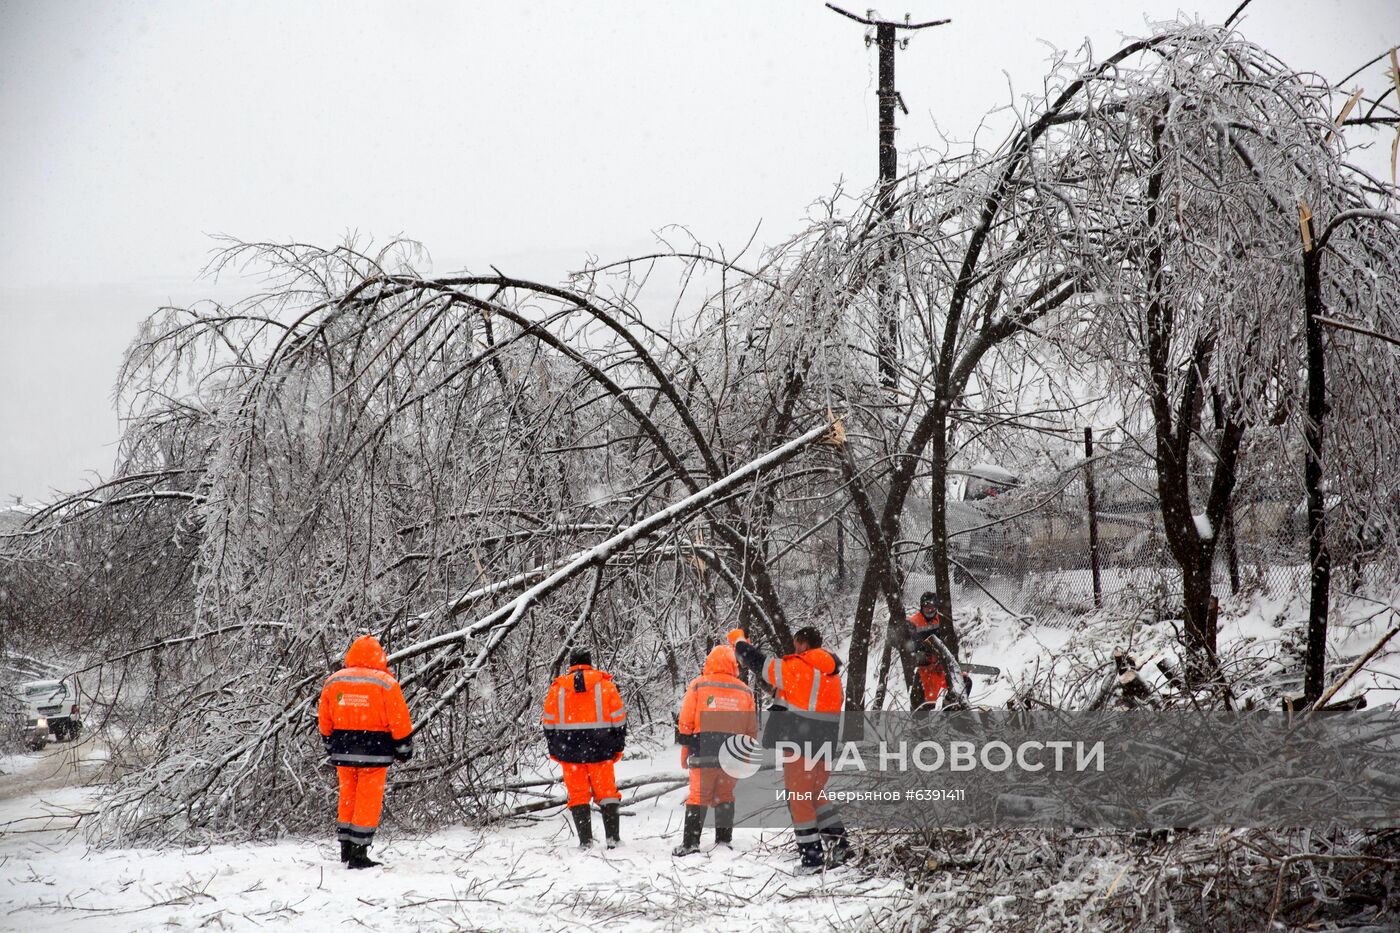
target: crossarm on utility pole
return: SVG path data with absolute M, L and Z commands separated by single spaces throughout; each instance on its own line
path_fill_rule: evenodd
M 905 22 L 881 21 L 859 16 L 834 5 L 826 2 L 825 7 L 837 13 L 864 25 L 870 26 L 889 25 L 902 29 L 915 30 L 943 25 L 952 22 L 949 18 L 918 23 L 909 22 L 907 16 Z

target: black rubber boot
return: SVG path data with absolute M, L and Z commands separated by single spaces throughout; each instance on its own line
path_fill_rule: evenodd
M 798 843 L 797 848 L 801 860 L 797 871 L 801 874 L 812 874 L 822 871 L 825 865 L 821 840 Z
M 569 808 L 576 826 L 579 848 L 589 848 L 593 841 L 590 804 L 581 804 Z
M 840 826 L 822 830 L 823 841 L 827 844 L 826 858 L 828 866 L 835 867 L 842 865 L 850 859 L 854 853 L 844 828 Z
M 620 845 L 620 804 L 615 802 L 602 805 L 601 809 L 607 849 L 615 848 Z
M 715 805 L 714 810 L 715 840 L 718 845 L 732 846 L 733 828 L 736 805 L 732 802 Z
M 674 857 L 682 857 L 698 853 L 700 840 L 708 808 L 704 806 L 687 804 L 683 828 L 683 837 L 681 845 L 675 848 L 672 853 Z
M 343 863 L 349 862 L 354 844 L 347 840 L 340 840 L 340 861 Z
M 347 864 L 350 869 L 362 869 L 374 867 L 381 865 L 382 863 L 369 858 L 368 853 L 368 845 L 364 845 L 352 844 L 349 858 Z

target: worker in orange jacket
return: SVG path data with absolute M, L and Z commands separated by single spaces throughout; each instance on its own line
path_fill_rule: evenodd
M 337 836 L 340 842 L 341 861 L 354 870 L 381 864 L 368 858 L 368 850 L 379 823 L 388 768 L 394 762 L 407 762 L 413 756 L 412 722 L 400 685 L 388 671 L 387 657 L 379 642 L 372 635 L 362 635 L 354 641 L 345 655 L 345 667 L 328 677 L 323 686 L 318 707 L 318 724 L 325 748 L 337 770 L 339 785 Z
M 770 658 L 748 641 L 742 629 L 734 629 L 727 635 L 740 664 L 758 674 L 772 688 L 788 726 L 784 739 L 803 744 L 837 743 L 844 698 L 840 677 L 841 661 L 822 647 L 822 637 L 814 627 L 803 627 L 793 634 L 794 653 L 778 658 Z M 804 757 L 784 762 L 784 781 L 803 874 L 844 863 L 851 851 L 838 806 L 824 794 L 830 771 L 825 761 Z M 824 857 L 823 841 L 829 850 Z
M 622 700 L 610 674 L 593 668 L 590 651 L 576 649 L 570 652 L 568 672 L 553 681 L 546 694 L 541 722 L 545 733 L 550 757 L 561 764 L 570 810 L 576 825 L 580 848 L 587 848 L 592 842 L 590 799 L 597 802 L 601 808 L 607 848 L 620 845 L 620 798 L 614 777 L 614 763 L 621 758 L 626 738 L 626 714 Z
M 738 667 L 734 649 L 728 645 L 720 645 L 710 651 L 703 666 L 701 675 L 690 682 L 684 695 L 677 723 L 676 740 L 681 746 L 681 765 L 689 769 L 690 792 L 687 801 L 682 843 L 673 850 L 673 856 L 682 857 L 699 852 L 699 843 L 708 809 L 713 807 L 716 844 L 731 845 L 735 811 L 734 790 L 738 779 L 720 768 L 719 752 L 725 742 L 736 735 L 757 736 L 757 714 L 753 691 L 738 677 Z
M 911 691 L 911 709 L 934 704 L 948 687 L 947 675 L 941 658 L 928 642 L 928 635 L 933 634 L 946 642 L 946 635 L 942 626 L 942 619 L 937 610 L 936 597 L 933 592 L 924 592 L 920 598 L 920 608 L 909 619 L 905 637 L 907 646 L 914 656 L 921 689 Z M 964 697 L 971 694 L 971 679 L 963 673 Z

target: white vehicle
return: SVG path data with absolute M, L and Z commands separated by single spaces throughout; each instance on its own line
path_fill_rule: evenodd
M 28 715 L 25 704 L 16 696 L 8 692 L 0 692 L 0 751 L 8 750 L 10 745 L 22 745 L 31 750 L 38 751 L 43 749 L 48 742 L 49 732 L 46 719 L 34 719 Z
M 22 683 L 18 688 L 18 697 L 24 705 L 30 728 L 45 724 L 49 733 L 58 741 L 76 739 L 81 732 L 81 723 L 78 717 L 80 709 L 75 692 L 63 680 L 42 680 Z

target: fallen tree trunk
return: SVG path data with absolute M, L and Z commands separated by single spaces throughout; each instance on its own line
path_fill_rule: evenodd
M 833 433 L 833 424 L 827 423 L 811 429 L 708 486 L 628 527 L 579 555 L 513 600 L 467 626 L 423 641 L 396 652 L 388 658 L 391 664 L 489 632 L 489 637 L 466 672 L 419 720 L 417 729 L 421 729 L 450 704 L 483 667 L 493 647 L 524 618 L 530 608 L 589 568 L 602 565 L 617 552 L 669 526 L 691 517 L 730 492 L 791 459 L 808 447 Z
M 655 785 L 661 786 L 624 800 L 622 806 L 653 798 L 680 788 L 690 783 L 688 775 L 680 772 L 647 775 L 618 781 L 616 785 L 619 791 Z M 506 816 L 518 816 L 567 805 L 567 795 L 558 795 L 518 806 L 506 812 Z M 546 782 L 530 782 L 530 786 L 535 786 L 539 783 L 558 784 L 557 780 Z
M 1318 698 L 1316 702 L 1309 707 L 1310 711 L 1325 708 L 1338 691 L 1376 655 L 1400 630 L 1400 624 L 1393 627 L 1384 635 L 1343 674 L 1335 684 Z
M 491 634 L 464 675 L 416 723 L 415 734 L 446 708 L 483 667 L 492 650 L 523 617 L 529 608 L 589 568 L 599 566 L 622 549 L 670 525 L 693 516 L 708 505 L 765 472 L 786 462 L 808 447 L 832 434 L 832 424 L 822 424 L 752 461 L 714 483 L 632 525 L 577 556 L 518 597 L 464 628 L 416 643 L 391 655 L 388 660 L 393 663 L 462 641 L 487 631 Z M 208 771 L 208 777 L 191 796 L 197 797 L 207 792 L 232 764 L 278 736 L 285 727 L 311 711 L 318 697 L 307 694 L 288 706 L 281 715 L 219 759 Z M 318 673 L 303 680 L 301 687 L 322 676 Z M 236 784 L 244 771 L 240 768 L 231 784 Z M 411 675 L 401 681 L 406 685 L 415 678 Z

